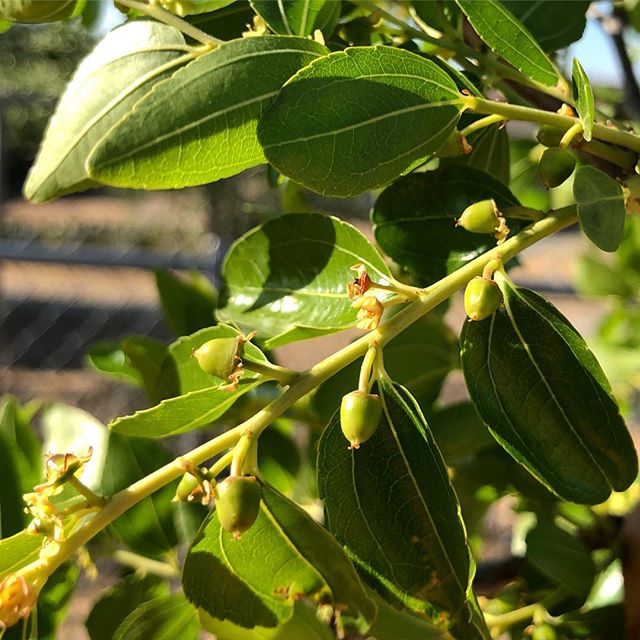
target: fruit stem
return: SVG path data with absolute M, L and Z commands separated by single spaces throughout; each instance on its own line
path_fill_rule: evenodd
M 106 504 L 107 500 L 104 496 L 100 496 L 94 492 L 82 482 L 74 475 L 71 475 L 66 481 L 79 493 L 86 498 L 89 507 L 102 507 Z
M 243 475 L 244 468 L 246 459 L 253 442 L 254 436 L 251 431 L 246 431 L 236 444 L 234 448 L 231 462 L 230 475 L 233 476 L 238 476 Z
M 289 385 L 295 381 L 300 376 L 300 372 L 268 362 L 259 362 L 247 359 L 245 355 L 243 359 L 243 366 L 244 368 L 261 374 L 271 379 L 277 380 L 279 382 L 283 385 Z
M 482 277 L 488 280 L 491 280 L 494 274 L 497 270 L 502 269 L 502 263 L 499 259 L 495 259 L 488 262 L 485 266 L 482 273 Z
M 583 127 L 581 122 L 576 122 L 564 133 L 560 141 L 558 146 L 561 148 L 568 148 L 574 138 L 578 135 L 583 131 Z
M 208 473 L 209 479 L 213 482 L 218 475 L 231 464 L 234 454 L 234 450 L 232 449 L 223 455 L 209 468 Z
M 359 377 L 358 390 L 367 393 L 369 393 L 374 381 L 371 375 L 373 366 L 377 356 L 378 351 L 377 346 L 373 345 L 366 351 L 361 367 Z
M 155 4 L 149 4 L 136 0 L 118 0 L 119 4 L 149 16 L 169 26 L 176 28 L 184 34 L 208 47 L 213 48 L 225 42 L 212 36 L 199 29 L 185 20 Z
M 502 115 L 495 114 L 491 114 L 475 121 L 470 124 L 459 132 L 461 136 L 466 137 L 472 133 L 486 127 L 499 122 L 505 121 L 506 117 Z

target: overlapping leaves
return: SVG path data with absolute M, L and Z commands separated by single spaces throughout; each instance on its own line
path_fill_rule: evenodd
M 639 468 L 634 446 L 602 370 L 580 335 L 555 308 L 532 291 L 515 287 L 507 282 L 504 288 L 504 305 L 491 318 L 478 322 L 466 321 L 462 334 L 462 365 L 470 395 L 480 414 L 500 444 L 547 487 L 566 500 L 590 504 L 603 502 L 613 490 L 624 491 L 635 479 Z
M 457 500 L 449 480 L 444 462 L 417 404 L 405 389 L 382 379 L 379 387 L 384 407 L 384 417 L 375 434 L 357 450 L 348 450 L 336 413 L 323 435 L 319 446 L 318 469 L 319 492 L 324 501 L 328 528 L 345 548 L 370 586 L 398 605 L 436 617 L 442 610 L 463 638 L 486 638 L 486 630 L 477 617 L 470 587 L 474 569 L 467 545 Z

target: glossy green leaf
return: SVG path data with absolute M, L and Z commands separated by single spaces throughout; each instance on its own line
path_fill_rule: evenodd
M 590 551 L 581 539 L 560 528 L 552 522 L 541 521 L 527 534 L 526 541 L 527 546 L 526 559 L 527 563 L 557 585 L 563 587 L 572 596 L 579 600 L 578 607 L 583 603 L 590 591 L 595 577 L 596 570 Z
M 562 616 L 557 630 L 570 640 L 608 640 L 625 637 L 625 612 L 622 604 L 617 604 L 580 611 L 571 612 Z
M 42 412 L 43 446 L 43 451 L 54 453 L 64 453 L 71 452 L 77 455 L 85 455 L 91 447 L 93 452 L 91 459 L 83 468 L 83 472 L 79 476 L 83 483 L 95 490 L 99 489 L 107 452 L 108 432 L 104 424 L 88 413 L 80 409 L 62 404 L 51 404 Z
M 109 425 L 110 430 L 117 433 L 144 438 L 162 438 L 188 432 L 211 423 L 222 415 L 244 394 L 261 383 L 255 380 L 246 380 L 239 383 L 237 389 L 231 390 L 219 385 L 194 391 L 164 400 L 152 408 L 139 411 L 131 415 L 115 419 Z
M 444 462 L 417 404 L 405 389 L 383 380 L 379 387 L 384 407 L 384 416 L 374 435 L 357 450 L 350 450 L 340 428 L 339 415 L 335 414 L 320 440 L 318 462 L 318 481 L 320 495 L 324 501 L 328 528 L 345 548 L 370 586 L 395 604 L 437 619 L 440 614 L 455 624 L 461 636 L 469 639 L 487 637 L 486 629 L 473 613 L 471 585 L 474 570 L 456 497 L 449 480 Z
M 586 141 L 590 141 L 592 136 L 592 132 L 595 115 L 595 111 L 594 96 L 588 76 L 577 58 L 573 59 L 572 77 L 573 91 L 576 107 L 583 129 L 583 136 Z
M 509 140 L 505 126 L 497 124 L 485 128 L 469 136 L 468 141 L 472 148 L 471 154 L 441 160 L 440 167 L 459 166 L 467 166 L 476 169 L 496 178 L 504 185 L 509 185 L 510 173 L 510 157 Z
M 497 0 L 484 0 L 480 2 L 472 0 L 456 0 L 456 2 L 480 37 L 493 51 L 530 78 L 548 86 L 553 86 L 558 81 L 558 77 L 550 61 L 526 27 L 501 3 Z
M 507 282 L 504 287 L 504 305 L 489 319 L 478 322 L 466 322 L 462 332 L 462 365 L 470 395 L 480 415 L 502 446 L 549 489 L 566 500 L 594 505 L 606 499 L 612 490 L 624 490 L 636 479 L 638 468 L 634 446 L 602 370 L 581 336 L 554 307 L 532 291 L 515 287 Z
M 100 373 L 121 382 L 135 386 L 141 387 L 144 385 L 141 373 L 133 364 L 125 352 L 121 341 L 104 341 L 91 344 L 86 354 L 86 360 L 91 368 Z
M 216 512 L 207 519 L 189 552 L 183 569 L 183 587 L 188 600 L 215 618 L 225 619 L 244 627 L 273 627 L 292 618 L 294 602 L 304 595 L 339 608 L 346 614 L 361 618 L 363 631 L 375 617 L 376 608 L 365 592 L 352 565 L 337 542 L 301 508 L 270 487 L 263 485 L 260 513 L 254 525 L 237 540 L 221 528 Z
M 555 51 L 566 47 L 581 38 L 586 25 L 586 12 L 592 0 L 501 0 L 503 5 L 518 18 L 545 51 Z
M 196 26 L 204 32 L 226 41 L 238 38 L 247 30 L 247 25 L 251 23 L 255 15 L 248 1 L 246 0 L 236 0 L 233 3 L 225 7 L 214 12 L 186 17 L 186 21 Z
M 0 403 L 0 458 L 3 462 L 0 468 L 0 538 L 6 538 L 15 534 L 22 530 L 26 524 L 25 505 L 22 496 L 42 480 L 44 466 L 44 461 L 39 440 L 29 424 L 39 405 L 35 403 L 22 407 L 14 397 L 6 396 Z
M 156 86 L 154 90 L 137 103 L 135 109 L 117 124 L 94 150 L 88 161 L 89 174 L 96 180 L 117 186 L 151 189 L 174 188 L 203 184 L 236 174 L 265 160 L 255 134 L 258 119 L 277 94 L 281 86 L 299 69 L 327 52 L 324 46 L 307 39 L 275 36 L 264 36 L 230 41 L 203 55 Z
M 413 0 L 412 5 L 420 19 L 429 25 L 442 32 L 455 28 L 456 19 L 459 15 L 457 8 L 453 3 L 446 0 Z
M 355 325 L 356 314 L 347 295 L 347 285 L 356 276 L 350 268 L 357 263 L 364 263 L 372 280 L 389 280 L 389 272 L 379 253 L 356 228 L 336 218 L 318 214 L 288 214 L 271 220 L 252 230 L 237 241 L 228 252 L 223 268 L 223 284 L 217 318 L 257 331 L 265 346 L 272 348 L 290 342 L 342 330 Z
M 296 477 L 301 468 L 302 462 L 300 452 L 294 439 L 293 426 L 290 420 L 281 419 L 272 424 L 260 437 L 260 445 L 258 451 L 258 466 L 263 479 L 282 493 L 290 497 L 296 488 Z
M 91 151 L 107 131 L 132 109 L 133 105 L 150 90 L 154 84 L 184 64 L 185 44 L 183 36 L 177 29 L 152 21 L 134 21 L 117 28 L 105 37 L 79 67 L 67 88 L 49 124 L 37 158 L 31 170 L 24 188 L 25 196 L 36 202 L 47 201 L 62 195 L 94 186 L 85 169 L 85 163 Z
M 447 375 L 458 366 L 459 347 L 457 337 L 443 321 L 433 314 L 429 314 L 418 320 L 392 340 L 385 346 L 384 355 L 385 367 L 391 377 L 406 388 L 423 408 L 429 407 L 437 398 Z M 312 399 L 312 406 L 324 422 L 328 422 L 333 414 L 340 406 L 341 399 L 345 392 L 357 388 L 361 360 L 359 359 L 341 370 L 320 386 Z
M 315 22 L 326 1 L 327 0 L 280 0 L 276 2 L 269 0 L 250 0 L 250 4 L 257 13 L 275 33 L 286 35 L 305 36 L 312 34 L 315 27 Z
M 601 250 L 611 252 L 616 251 L 623 239 L 626 213 L 622 188 L 615 180 L 602 171 L 589 165 L 583 165 L 576 170 L 573 186 L 573 194 L 576 202 L 579 222 L 583 233 Z
M 220 640 L 335 640 L 335 635 L 328 627 L 318 620 L 315 608 L 303 600 L 294 603 L 294 611 L 292 617 L 282 624 L 271 628 L 258 626 L 251 629 L 244 628 L 234 624 L 228 620 L 221 620 L 213 618 L 204 611 L 199 612 L 202 626 L 206 631 L 214 634 Z
M 146 498 L 118 518 L 111 526 L 112 533 L 133 550 L 144 555 L 158 556 L 174 547 L 178 541 L 173 524 L 171 500 L 175 492 L 175 487 L 165 486 L 151 497 Z M 172 457 L 166 449 L 154 443 L 125 437 L 121 435 L 112 433 L 109 437 L 109 446 L 102 481 L 102 491 L 104 495 L 110 496 L 171 461 Z
M 159 0 L 161 5 L 170 11 L 182 17 L 190 15 L 197 15 L 203 13 L 216 11 L 232 4 L 236 0 Z
M 144 603 L 126 617 L 113 636 L 113 640 L 165 640 L 169 638 L 178 638 L 182 640 L 199 640 L 200 624 L 197 610 L 191 606 L 181 593 L 179 592 L 159 597 Z
M 220 324 L 216 326 L 206 328 L 189 335 L 181 337 L 168 347 L 167 354 L 162 362 L 156 384 L 159 396 L 165 399 L 192 392 L 211 388 L 226 384 L 222 379 L 207 373 L 203 370 L 193 356 L 193 352 L 209 340 L 220 338 L 236 337 L 239 332 L 229 325 Z M 247 358 L 259 362 L 266 362 L 267 358 L 258 347 L 249 342 L 244 344 L 244 353 Z M 260 375 L 246 369 L 241 380 L 247 381 L 256 379 Z
M 176 335 L 187 335 L 213 324 L 213 317 L 217 300 L 217 294 L 210 282 L 205 276 L 195 271 L 180 276 L 168 270 L 157 270 L 155 274 L 156 284 L 164 315 L 168 325 Z
M 92 609 L 85 623 L 88 632 L 91 640 L 113 640 L 116 630 L 126 617 L 142 604 L 168 592 L 168 584 L 154 576 L 141 577 L 135 573 L 126 577 L 103 593 Z
M 388 47 L 353 47 L 322 58 L 302 70 L 290 80 L 260 121 L 258 135 L 268 161 L 283 174 L 306 187 L 321 194 L 345 197 L 357 194 L 386 184 L 438 149 L 454 129 L 460 114 L 459 92 L 451 78 L 433 62 L 409 52 Z
M 403 177 L 382 192 L 375 203 L 371 216 L 375 229 L 376 240 L 384 252 L 400 265 L 426 279 L 428 283 L 434 282 L 496 245 L 495 240 L 489 235 L 471 233 L 460 227 L 455 227 L 455 221 L 469 204 L 492 197 L 500 209 L 519 204 L 507 187 L 488 174 L 468 167 L 451 167 L 446 169 L 413 174 Z M 507 221 L 514 232 L 523 227 L 521 221 Z

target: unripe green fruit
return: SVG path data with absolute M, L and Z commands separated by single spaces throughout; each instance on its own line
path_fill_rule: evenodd
M 539 143 L 547 147 L 557 147 L 559 144 L 566 130 L 550 125 L 542 125 L 537 132 L 536 137 Z
M 456 226 L 459 226 L 473 233 L 478 233 L 491 234 L 499 227 L 499 212 L 494 199 L 487 199 L 469 205 L 463 212 L 456 222 Z
M 344 396 L 341 403 L 340 418 L 342 432 L 349 441 L 351 449 L 356 449 L 375 433 L 382 415 L 382 403 L 378 395 L 370 394 L 360 390 L 356 390 Z
M 553 626 L 545 623 L 536 627 L 533 632 L 532 636 L 532 640 L 557 640 L 557 634 Z
M 571 152 L 564 148 L 557 148 L 553 147 L 545 150 L 540 159 L 538 167 L 538 173 L 546 189 L 558 186 L 565 182 L 573 172 L 575 168 L 576 162 L 575 158 Z
M 14 22 L 29 23 L 42 23 L 58 21 L 70 17 L 73 13 L 76 7 L 76 0 L 0 0 L 0 19 Z
M 202 369 L 207 373 L 218 377 L 224 380 L 228 379 L 236 370 L 241 360 L 244 349 L 244 342 L 236 336 L 232 338 L 218 338 L 210 340 L 194 351 L 193 354 Z
M 216 510 L 221 525 L 223 529 L 233 534 L 236 539 L 251 527 L 257 518 L 259 511 L 261 499 L 261 486 L 255 476 L 230 476 L 216 486 Z
M 502 294 L 496 282 L 487 278 L 481 276 L 477 276 L 470 281 L 467 286 L 464 293 L 464 308 L 467 315 L 472 321 L 479 321 L 487 318 L 493 314 L 498 308 L 502 302 Z

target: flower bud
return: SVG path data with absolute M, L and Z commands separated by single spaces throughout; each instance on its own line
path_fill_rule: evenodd
M 376 328 L 379 324 L 384 311 L 384 305 L 373 295 L 366 296 L 357 298 L 352 304 L 352 307 L 358 309 L 357 318 L 357 327 L 366 331 L 370 331 Z
M 38 596 L 38 591 L 21 575 L 17 574 L 13 574 L 6 577 L 0 584 L 0 631 L 5 629 L 14 625 L 22 619 L 26 618 L 35 604 Z
M 342 399 L 340 413 L 340 420 L 342 432 L 350 443 L 349 449 L 357 449 L 375 433 L 382 415 L 382 403 L 378 395 L 370 394 L 360 390 L 356 390 L 345 395 Z
M 261 500 L 261 486 L 255 476 L 230 476 L 216 486 L 215 493 L 215 507 L 222 528 L 232 534 L 234 538 L 238 538 L 253 525 L 258 516 Z
M 477 276 L 470 281 L 465 289 L 464 298 L 464 310 L 471 321 L 479 321 L 489 317 L 496 311 L 502 302 L 502 294 L 496 282 L 490 279 L 481 276 Z
M 576 162 L 575 158 L 571 152 L 564 148 L 554 147 L 545 150 L 540 159 L 538 166 L 538 173 L 544 185 L 547 189 L 559 186 L 567 180 L 573 172 L 575 168 Z

